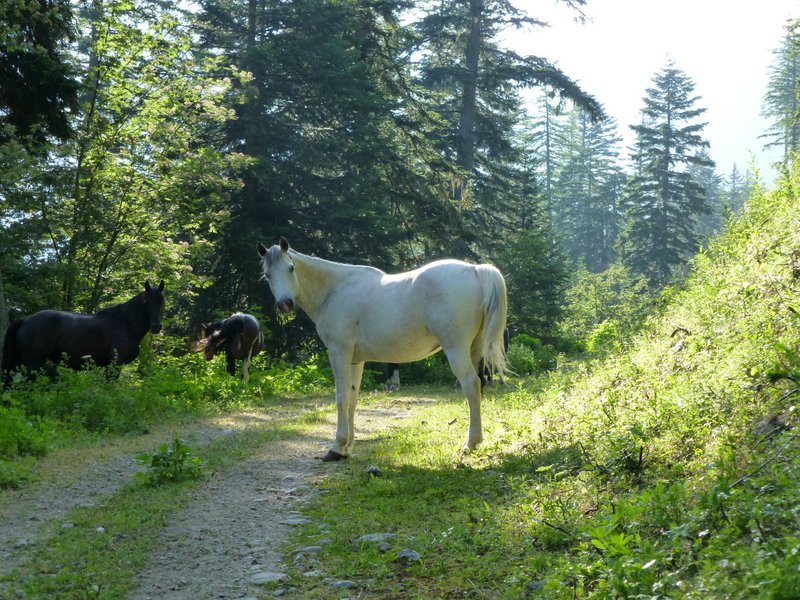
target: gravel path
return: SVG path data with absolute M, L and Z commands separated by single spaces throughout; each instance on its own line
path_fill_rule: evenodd
M 174 515 L 161 532 L 149 566 L 142 571 L 128 600 L 154 600 L 253 599 L 266 592 L 262 584 L 281 579 L 285 563 L 293 558 L 281 553 L 290 531 L 300 516 L 296 512 L 314 492 L 314 481 L 338 466 L 317 459 L 325 453 L 334 429 L 333 415 L 325 422 L 320 422 L 309 435 L 266 444 L 254 454 L 228 471 L 213 475 L 186 506 Z M 73 508 L 99 503 L 131 480 L 140 467 L 132 457 L 171 440 L 174 433 L 164 432 L 124 439 L 96 448 L 57 453 L 42 460 L 42 479 L 24 490 L 0 492 L 0 574 L 8 573 L 42 543 L 40 531 L 45 523 L 62 521 Z M 198 447 L 252 426 L 265 416 L 243 413 L 212 422 L 180 427 L 181 436 Z M 394 408 L 364 408 L 357 415 L 357 442 L 376 432 L 384 431 L 410 415 L 401 403 Z

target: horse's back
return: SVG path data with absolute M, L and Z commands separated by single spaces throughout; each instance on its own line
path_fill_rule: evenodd
M 385 278 L 388 294 L 394 298 L 401 311 L 406 310 L 409 318 L 421 318 L 432 323 L 444 320 L 449 321 L 464 313 L 477 314 L 483 301 L 481 284 L 478 279 L 476 265 L 452 259 L 446 259 L 432 262 L 413 271 Z
M 104 366 L 110 363 L 110 357 L 98 352 L 98 348 L 106 344 L 104 331 L 92 316 L 83 314 L 48 309 L 40 311 L 23 319 L 17 334 L 17 341 L 22 363 L 30 369 L 38 369 L 48 361 L 59 363 L 66 354 L 68 366 L 78 369 L 86 356 L 91 356 L 97 364 Z
M 483 291 L 474 265 L 461 261 L 449 259 L 433 262 L 412 271 L 396 274 L 381 274 L 377 281 L 372 275 L 356 273 L 354 277 L 342 283 L 328 304 L 329 310 L 323 323 L 317 322 L 318 330 L 324 342 L 337 340 L 346 345 L 353 343 L 355 360 L 372 360 L 380 362 L 408 362 L 424 358 L 440 348 L 468 343 L 478 334 L 483 318 Z
M 237 359 L 243 359 L 260 352 L 263 346 L 263 337 L 258 320 L 252 315 L 244 313 L 236 313 L 227 319 L 223 325 L 223 336 L 229 339 L 235 339 L 232 349 Z M 231 333 L 226 335 L 225 330 L 227 327 Z

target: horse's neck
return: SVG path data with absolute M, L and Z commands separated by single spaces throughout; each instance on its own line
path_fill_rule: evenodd
M 296 300 L 302 309 L 315 321 L 317 316 L 330 294 L 341 281 L 353 275 L 356 270 L 363 268 L 356 266 L 333 262 L 292 251 L 295 266 L 298 276 L 302 283 L 297 295 Z
M 127 301 L 100 311 L 96 316 L 101 317 L 109 318 L 113 320 L 124 320 L 128 326 L 128 332 L 134 335 L 139 339 L 143 338 L 149 328 L 149 321 L 145 307 L 140 294 Z

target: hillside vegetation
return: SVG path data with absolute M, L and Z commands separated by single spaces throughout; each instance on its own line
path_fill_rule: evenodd
M 696 260 L 687 282 L 662 294 L 657 315 L 626 343 L 626 350 L 602 360 L 562 363 L 546 376 L 512 379 L 510 387 L 489 386 L 483 403 L 484 443 L 474 454 L 458 456 L 468 417 L 463 397 L 445 374 L 446 385 L 404 387 L 399 395 L 377 392 L 378 380 L 367 380 L 356 419 L 357 446 L 350 460 L 326 467 L 319 493 L 299 507 L 308 518 L 286 546 L 287 580 L 277 585 L 301 598 L 793 598 L 800 596 L 800 449 L 795 408 L 800 388 L 800 204 L 797 200 L 800 174 L 794 174 L 768 193 L 758 190 L 742 216 Z M 264 436 L 313 438 L 312 429 L 333 416 L 332 381 L 323 356 L 314 356 L 302 366 L 256 361 L 248 386 L 227 375 L 221 362 L 206 363 L 200 356 L 170 353 L 165 338 L 147 344 L 142 357 L 112 382 L 99 370 L 63 373 L 57 382 L 20 383 L 4 393 L 0 413 L 0 487 L 26 486 L 37 477 L 37 457 L 64 447 L 102 445 L 104 436 L 142 432 L 152 424 L 173 420 L 179 430 L 185 419 L 258 405 L 276 420 Z M 92 541 L 88 551 L 72 529 L 59 530 L 58 536 L 76 544 L 43 544 L 49 560 L 81 585 L 90 550 L 97 597 L 120 597 L 114 590 L 133 588 L 138 577 L 133 566 L 122 574 L 116 560 L 129 554 L 107 551 L 108 539 L 137 543 L 137 565 L 159 560 L 153 538 L 169 516 L 193 497 L 243 460 L 242 449 L 220 447 L 221 458 L 207 461 L 206 479 L 150 485 L 135 480 L 105 502 L 90 522 L 111 523 L 135 513 L 143 517 Z M 53 588 L 52 574 L 35 559 L 0 579 L 26 588 L 34 598 Z M 395 428 L 366 433 L 370 414 L 401 414 Z M 296 402 L 297 394 L 325 392 L 324 404 Z M 262 598 L 280 592 L 266 585 Z M 253 438 L 251 452 L 263 442 Z M 310 455 L 303 468 L 317 463 Z M 159 511 L 143 508 L 159 502 Z
M 595 364 L 563 367 L 544 381 L 527 380 L 512 391 L 490 390 L 485 401 L 486 443 L 477 453 L 460 460 L 453 453 L 461 435 L 461 426 L 450 427 L 453 417 L 463 417 L 463 402 L 452 392 L 450 404 L 432 405 L 417 426 L 357 446 L 355 457 L 330 477 L 328 492 L 307 513 L 328 523 L 333 540 L 320 556 L 341 575 L 363 581 L 366 597 L 484 597 L 795 598 L 800 594 L 800 461 L 796 409 L 800 376 L 800 206 L 796 191 L 800 182 L 797 174 L 782 181 L 772 193 L 757 191 L 744 214 L 696 260 L 686 284 L 663 294 L 664 306 L 625 352 Z M 387 552 L 353 552 L 353 539 L 378 531 L 390 531 L 402 541 Z M 397 558 L 402 547 L 416 550 L 422 559 L 411 564 Z M 308 596 L 325 596 L 326 591 L 307 581 Z M 381 477 L 364 475 L 368 464 L 379 465 Z

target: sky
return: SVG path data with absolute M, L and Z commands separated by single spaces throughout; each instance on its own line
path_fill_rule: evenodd
M 800 0 L 588 0 L 584 9 L 587 20 L 583 25 L 575 22 L 575 11 L 554 0 L 524 0 L 514 4 L 527 10 L 529 15 L 549 23 L 551 27 L 530 29 L 523 33 L 508 33 L 507 45 L 521 54 L 545 57 L 603 104 L 607 113 L 616 120 L 626 149 L 633 139 L 629 126 L 638 122 L 647 88 L 652 86 L 652 78 L 672 60 L 675 66 L 694 82 L 698 108 L 707 108 L 701 119 L 707 123 L 703 136 L 710 142 L 710 153 L 720 175 L 729 176 L 735 162 L 741 173 L 756 165 L 765 181 L 773 179 L 770 163 L 780 159 L 781 153 L 762 151 L 764 140 L 759 138 L 771 123 L 760 115 L 774 53 L 781 46 L 788 18 L 800 19 Z

